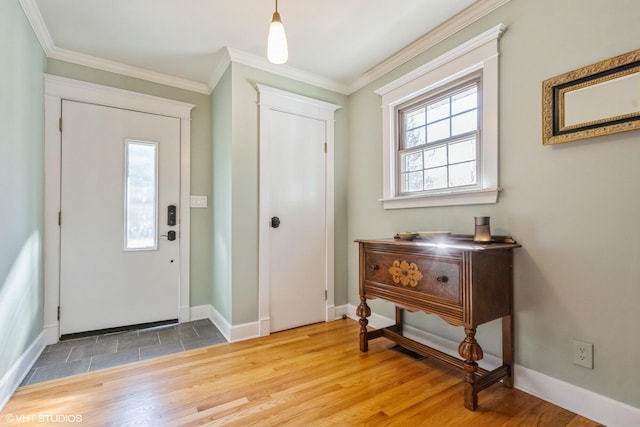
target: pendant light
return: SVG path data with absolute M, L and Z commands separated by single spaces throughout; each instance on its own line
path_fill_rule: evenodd
M 288 58 L 288 50 L 286 36 L 283 24 L 282 24 L 280 16 L 277 6 L 277 0 L 275 0 L 275 9 L 269 31 L 268 38 L 268 44 L 267 57 L 270 62 L 276 64 L 284 64 Z

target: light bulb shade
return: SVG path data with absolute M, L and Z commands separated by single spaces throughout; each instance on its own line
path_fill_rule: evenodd
M 270 26 L 268 37 L 268 48 L 267 55 L 269 61 L 275 64 L 284 64 L 288 59 L 288 50 L 286 36 L 283 24 L 281 22 L 279 13 L 276 11 L 273 15 L 272 22 Z

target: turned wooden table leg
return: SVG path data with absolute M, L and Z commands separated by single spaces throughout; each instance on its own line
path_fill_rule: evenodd
M 468 409 L 474 411 L 477 407 L 477 391 L 475 386 L 476 384 L 476 374 L 478 367 L 477 361 L 483 359 L 483 353 L 482 349 L 475 339 L 476 328 L 465 328 L 466 337 L 460 345 L 458 350 L 460 355 L 464 360 L 464 369 L 465 373 L 464 380 L 464 406 Z
M 360 329 L 360 352 L 368 352 L 368 343 L 367 326 L 368 322 L 367 317 L 371 316 L 371 311 L 366 303 L 366 299 L 363 295 L 360 298 L 360 303 L 356 311 L 356 315 L 361 318 L 359 319 Z

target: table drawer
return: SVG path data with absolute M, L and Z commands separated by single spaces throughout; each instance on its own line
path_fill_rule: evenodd
M 460 261 L 453 259 L 443 259 L 406 254 L 392 254 L 373 252 L 365 252 L 364 277 L 365 281 L 373 282 L 411 290 L 451 301 L 461 303 L 460 268 Z

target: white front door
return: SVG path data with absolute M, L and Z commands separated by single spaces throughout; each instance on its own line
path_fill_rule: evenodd
M 325 230 L 326 177 L 325 152 L 326 130 L 324 121 L 279 111 L 271 110 L 269 120 L 269 207 L 272 225 L 269 233 L 270 281 L 270 331 L 277 331 L 326 320 L 326 305 L 325 301 L 327 257 Z
M 62 101 L 61 199 L 60 292 L 60 335 L 174 319 L 179 315 L 179 237 L 180 141 L 180 119 L 79 102 Z M 175 225 L 170 225 L 168 210 L 169 205 L 175 206 Z M 169 240 L 170 231 L 175 232 L 175 240 Z

